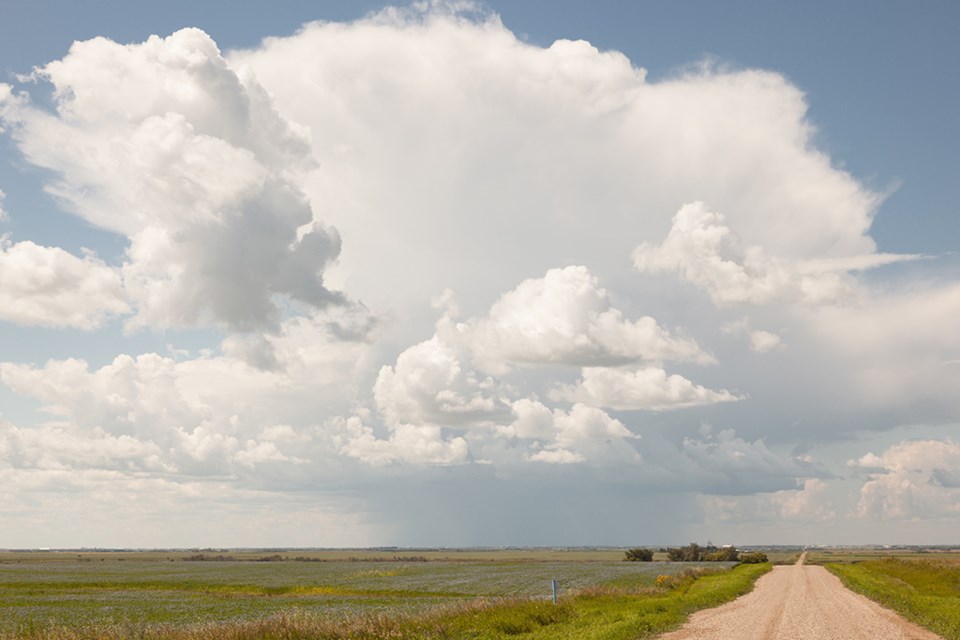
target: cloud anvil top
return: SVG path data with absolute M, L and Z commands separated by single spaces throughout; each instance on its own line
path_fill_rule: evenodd
M 886 541 L 945 542 L 960 516 L 960 450 L 950 435 L 960 417 L 960 281 L 953 256 L 886 250 L 870 233 L 887 197 L 824 150 L 803 90 L 779 71 L 704 63 L 653 79 L 639 59 L 572 37 L 537 45 L 483 5 L 441 2 L 380 10 L 348 21 L 309 21 L 292 33 L 227 50 L 205 29 L 189 27 L 133 41 L 103 36 L 75 41 L 67 53 L 0 81 L 0 134 L 6 167 L 0 178 L 0 333 L 17 349 L 0 354 L 0 483 L 5 509 L 0 546 L 256 546 L 577 544 L 662 542 L 704 534 L 753 542 L 849 542 L 880 530 Z M 266 516 L 276 525 L 268 531 L 250 525 Z M 563 494 L 563 510 L 542 497 Z

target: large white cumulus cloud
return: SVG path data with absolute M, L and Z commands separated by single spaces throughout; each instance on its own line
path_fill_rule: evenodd
M 247 74 L 230 68 L 209 36 L 196 29 L 185 29 L 166 38 L 152 37 L 142 44 L 124 46 L 103 38 L 75 43 L 67 56 L 35 71 L 34 78 L 53 85 L 56 112 L 48 113 L 6 88 L 0 113 L 28 160 L 59 175 L 48 189 L 72 211 L 94 225 L 126 236 L 130 243 L 123 264 L 124 286 L 138 313 L 131 324 L 160 328 L 215 323 L 243 330 L 275 325 L 281 316 L 271 296 L 279 294 L 319 308 L 339 298 L 323 285 L 323 269 L 339 252 L 339 236 L 316 221 L 298 182 L 313 165 L 307 134 L 278 115 L 265 91 Z
M 705 68 L 674 79 L 653 83 L 621 53 L 600 51 L 584 41 L 559 41 L 546 48 L 522 42 L 494 17 L 478 22 L 440 12 L 391 11 L 349 24 L 312 23 L 291 37 L 270 39 L 257 49 L 229 54 L 233 64 L 247 66 L 274 98 L 281 114 L 310 128 L 313 151 L 320 164 L 306 187 L 318 215 L 336 226 L 346 239 L 338 276 L 363 300 L 386 299 L 391 305 L 409 296 L 426 297 L 468 282 L 480 295 L 493 296 L 515 283 L 517 274 L 534 274 L 562 264 L 585 264 L 602 275 L 619 269 L 638 242 L 659 240 L 670 228 L 669 216 L 683 203 L 701 199 L 721 211 L 746 244 L 786 258 L 841 257 L 871 253 L 875 247 L 867 233 L 878 199 L 812 147 L 803 94 L 776 73 L 748 70 L 728 72 Z M 404 263 L 404 276 L 384 292 L 383 272 Z

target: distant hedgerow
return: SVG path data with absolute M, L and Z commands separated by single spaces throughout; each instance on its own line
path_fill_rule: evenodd
M 739 551 L 733 546 L 717 547 L 709 543 L 707 547 L 702 547 L 695 542 L 683 547 L 666 549 L 669 560 L 675 562 L 737 562 L 739 559 Z

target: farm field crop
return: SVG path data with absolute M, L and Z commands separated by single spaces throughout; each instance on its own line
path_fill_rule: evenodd
M 812 549 L 807 552 L 807 564 L 854 563 L 883 559 L 942 560 L 960 562 L 960 552 L 945 548 L 930 550 L 920 550 L 909 548 L 859 548 L 831 549 Z
M 695 566 L 687 563 L 631 563 L 619 561 L 540 560 L 528 553 L 527 559 L 448 560 L 424 561 L 417 556 L 388 561 L 384 559 L 328 560 L 300 555 L 300 560 L 251 553 L 225 558 L 189 561 L 186 554 L 143 553 L 0 554 L 0 637 L 69 638 L 118 637 L 151 629 L 155 637 L 202 637 L 182 634 L 203 629 L 248 629 L 268 619 L 269 624 L 348 627 L 359 619 L 384 624 L 386 620 L 400 620 L 411 633 L 402 637 L 433 637 L 417 625 L 491 629 L 492 635 L 459 635 L 454 637 L 507 637 L 513 616 L 519 628 L 529 623 L 546 628 L 559 623 L 573 624 L 585 615 L 601 617 L 622 607 L 625 598 L 660 598 L 660 626 L 690 611 L 749 587 L 764 566 L 696 579 L 688 575 Z M 551 579 L 559 582 L 562 606 L 554 607 L 549 598 Z M 734 591 L 718 577 L 736 576 Z M 725 569 L 732 565 L 712 563 L 711 569 Z M 269 637 L 255 634 L 234 637 Z

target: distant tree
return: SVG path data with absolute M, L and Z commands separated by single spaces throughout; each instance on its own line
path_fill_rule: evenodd
M 652 562 L 654 554 L 653 550 L 646 548 L 634 548 L 626 551 L 624 560 L 627 561 Z
M 694 542 L 684 547 L 674 548 L 667 549 L 668 557 L 671 561 L 678 562 L 699 562 L 702 558 L 702 551 L 700 546 Z
M 729 546 L 717 549 L 716 548 L 702 555 L 702 560 L 712 562 L 734 562 L 738 561 L 739 553 L 735 547 Z
M 752 552 L 750 553 L 746 553 L 740 554 L 739 559 L 740 562 L 746 564 L 756 564 L 768 562 L 768 558 L 767 555 L 761 552 Z

